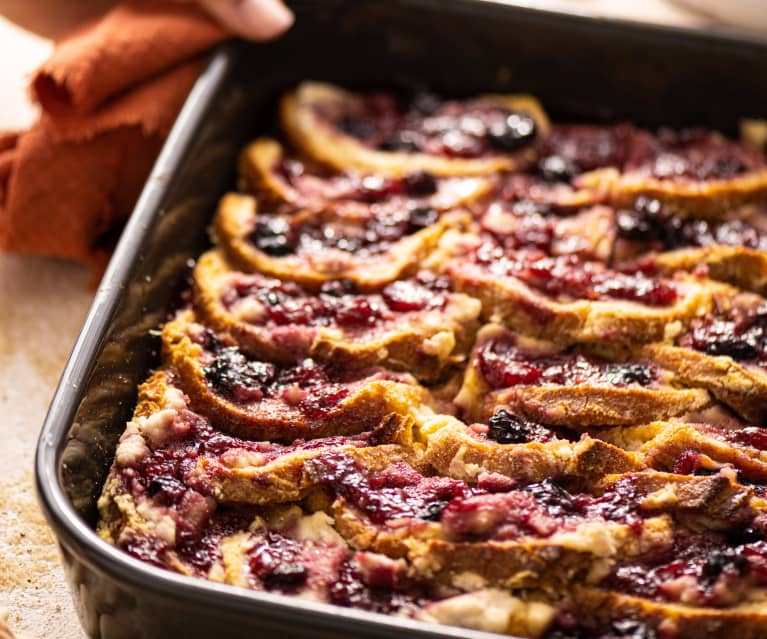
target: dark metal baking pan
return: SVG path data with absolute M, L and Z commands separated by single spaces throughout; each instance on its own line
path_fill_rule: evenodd
M 438 626 L 234 588 L 185 577 L 141 563 L 99 539 L 95 533 L 95 503 L 124 424 L 133 410 L 136 385 L 158 361 L 156 329 L 179 298 L 190 260 L 208 245 L 206 229 L 218 198 L 235 183 L 236 154 L 248 140 L 273 128 L 277 95 L 306 78 L 326 80 L 354 88 L 426 86 L 446 94 L 469 95 L 478 92 L 515 90 L 535 93 L 557 119 L 630 119 L 647 126 L 700 124 L 734 132 L 740 117 L 767 116 L 767 42 L 754 37 L 745 40 L 728 33 L 704 33 L 516 8 L 491 0 L 319 0 L 296 2 L 297 24 L 287 36 L 269 45 L 228 44 L 216 52 L 194 88 L 162 152 L 105 275 L 56 392 L 39 440 L 35 472 L 42 506 L 57 535 L 76 606 L 88 635 L 95 638 L 242 637 L 484 637 L 483 633 Z

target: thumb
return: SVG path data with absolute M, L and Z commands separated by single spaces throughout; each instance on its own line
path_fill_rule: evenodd
M 279 0 L 200 0 L 201 5 L 224 26 L 236 34 L 249 39 L 261 41 L 274 39 L 290 28 L 294 20 L 294 14 Z

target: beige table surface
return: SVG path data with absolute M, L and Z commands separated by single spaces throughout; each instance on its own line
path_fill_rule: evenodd
M 61 570 L 53 537 L 36 506 L 32 478 L 33 456 L 37 435 L 60 372 L 91 301 L 90 275 L 85 268 L 58 260 L 0 255 L 0 470 L 0 589 L 0 608 L 8 609 L 10 626 L 22 636 L 37 639 L 81 639 L 82 635 Z M 0 18 L 0 130 L 26 127 L 36 115 L 25 98 L 26 77 L 50 52 L 50 43 L 22 31 Z M 550 4 L 625 17 L 641 17 L 675 23 L 704 24 L 704 20 L 694 17 L 659 0 L 563 0 Z

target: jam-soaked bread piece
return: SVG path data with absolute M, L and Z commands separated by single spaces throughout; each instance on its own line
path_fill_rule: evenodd
M 406 374 L 398 374 L 379 368 L 349 370 L 309 359 L 293 364 L 281 364 L 249 357 L 225 334 L 218 334 L 198 323 L 192 311 L 183 310 L 163 329 L 163 358 L 177 372 L 180 386 L 190 397 L 192 407 L 231 433 L 245 438 L 290 442 L 297 438 L 310 439 L 335 435 L 357 434 L 375 428 L 387 414 L 409 415 L 430 399 L 427 391 Z
M 395 459 L 406 460 L 415 467 L 422 467 L 420 448 L 413 443 L 411 419 L 389 415 L 373 430 L 350 436 L 336 436 L 312 440 L 297 440 L 287 445 L 238 438 L 222 432 L 215 423 L 190 409 L 189 399 L 180 389 L 173 373 L 162 370 L 153 374 L 139 389 L 139 401 L 134 414 L 119 442 L 114 462 L 99 502 L 101 517 L 100 530 L 105 537 L 115 541 L 127 530 L 167 525 L 178 531 L 194 526 L 197 518 L 204 519 L 217 504 L 242 504 L 269 505 L 301 500 L 313 487 L 302 469 L 306 461 L 332 450 L 346 451 L 350 456 L 364 458 L 364 463 L 371 468 L 388 466 Z
M 287 213 L 303 210 L 321 211 L 330 208 L 351 215 L 364 215 L 371 206 L 393 217 L 398 210 L 445 211 L 473 202 L 488 192 L 496 181 L 493 176 L 457 177 L 440 177 L 424 171 L 418 171 L 397 177 L 386 178 L 379 175 L 346 170 L 335 171 L 306 159 L 286 155 L 280 143 L 270 138 L 260 138 L 245 148 L 240 158 L 239 171 L 247 191 L 256 192 L 260 201 L 274 208 L 276 212 Z
M 767 429 L 757 426 L 750 426 L 730 417 L 724 416 L 721 409 L 713 409 L 698 415 L 698 421 L 688 423 L 675 421 L 669 422 L 655 422 L 644 425 L 603 430 L 598 433 L 599 437 L 628 451 L 639 453 L 648 466 L 682 475 L 737 471 L 738 475 L 747 481 L 758 484 L 767 480 Z
M 600 497 L 569 493 L 552 481 L 518 486 L 516 481 L 497 475 L 486 475 L 472 486 L 462 481 L 440 476 L 424 476 L 402 461 L 379 471 L 369 469 L 340 452 L 309 461 L 309 471 L 322 480 L 335 500 L 331 508 L 338 530 L 354 547 L 383 553 L 396 558 L 404 557 L 412 562 L 415 573 L 458 588 L 473 577 L 490 585 L 511 588 L 537 587 L 542 584 L 560 585 L 595 570 L 595 565 L 616 555 L 631 556 L 654 548 L 658 538 L 667 537 L 670 520 L 666 516 L 645 518 L 623 497 L 606 490 Z
M 497 325 L 489 324 L 481 328 L 468 366 L 465 371 L 463 385 L 455 400 L 466 420 L 485 422 L 500 409 L 506 409 L 523 420 L 578 429 L 593 426 L 632 425 L 643 421 L 664 419 L 702 409 L 712 402 L 706 390 L 674 387 L 674 375 L 654 363 L 651 358 L 610 360 L 592 355 L 582 349 L 564 349 L 551 342 L 530 339 Z
M 548 119 L 536 99 L 526 95 L 491 95 L 459 101 L 443 101 L 431 95 L 422 95 L 405 102 L 390 94 L 357 95 L 328 84 L 305 82 L 282 99 L 281 120 L 284 130 L 298 149 L 315 160 L 340 170 L 372 171 L 387 176 L 397 176 L 420 170 L 440 175 L 485 175 L 498 171 L 519 169 L 530 165 L 536 158 L 535 140 L 549 129 Z
M 481 475 L 490 474 L 500 475 L 524 482 L 531 483 L 552 479 L 559 481 L 565 478 L 573 485 L 586 489 L 600 483 L 606 475 L 624 473 L 645 468 L 641 455 L 585 435 L 574 441 L 569 440 L 565 433 L 526 421 L 504 410 L 500 410 L 485 424 L 478 423 L 467 425 L 455 418 L 444 415 L 427 416 L 418 427 L 420 436 L 426 443 L 423 460 L 441 474 L 475 484 Z
M 753 600 L 726 607 L 698 607 L 681 603 L 664 603 L 633 595 L 592 587 L 575 587 L 572 594 L 573 608 L 578 610 L 578 615 L 591 621 L 559 630 L 551 629 L 551 639 L 621 638 L 663 639 L 667 637 L 675 639 L 730 639 L 734 637 L 745 639 L 759 639 L 763 637 L 767 616 L 764 611 L 765 593 L 754 593 Z M 594 628 L 610 628 L 605 634 L 595 634 Z
M 457 212 L 441 215 L 431 208 L 399 209 L 390 214 L 371 207 L 352 215 L 338 213 L 332 210 L 319 212 L 305 211 L 290 216 L 261 213 L 255 199 L 246 195 L 228 194 L 222 199 L 213 224 L 213 233 L 220 246 L 239 268 L 317 288 L 326 282 L 349 280 L 361 290 L 375 290 L 402 277 L 410 276 L 419 269 L 420 263 L 434 251 L 442 235 L 451 227 L 465 228 L 469 220 L 468 215 Z
M 729 211 L 720 221 L 679 216 L 658 200 L 640 196 L 631 208 L 618 209 L 615 215 L 615 239 L 612 261 L 624 268 L 636 267 L 646 272 L 669 274 L 679 271 L 697 272 L 712 279 L 729 283 L 746 290 L 764 294 L 767 289 L 767 218 L 764 206 L 747 206 Z
M 381 364 L 393 369 L 407 371 L 422 380 L 438 379 L 445 367 L 464 360 L 477 328 L 480 303 L 467 295 L 450 292 L 448 279 L 424 272 L 413 278 L 392 283 L 375 293 L 359 293 L 351 283 L 329 282 L 314 294 L 297 284 L 263 276 L 257 273 L 247 274 L 233 270 L 219 251 L 210 251 L 199 258 L 193 274 L 194 307 L 210 327 L 231 334 L 244 351 L 276 361 L 295 362 L 311 357 L 345 367 L 358 368 Z
M 585 186 L 607 188 L 611 190 L 611 200 L 621 206 L 631 206 L 637 198 L 642 196 L 660 200 L 678 212 L 711 219 L 719 219 L 733 208 L 761 201 L 767 197 L 767 166 L 763 152 L 743 143 L 729 139 L 714 131 L 699 129 L 673 131 L 665 129 L 655 134 L 645 131 L 637 131 L 633 136 L 630 150 L 622 170 L 610 169 L 598 170 L 580 177 L 578 182 Z
M 586 260 L 607 261 L 612 255 L 615 236 L 615 215 L 611 208 L 600 205 L 583 208 L 564 216 L 527 201 L 510 204 L 501 200 L 494 200 L 481 208 L 477 213 L 477 234 L 473 237 L 461 237 L 462 250 L 468 250 L 473 241 L 478 250 L 486 240 L 496 243 L 506 251 L 535 250 L 554 256 L 576 256 Z
M 713 295 L 725 285 L 691 277 L 669 279 L 646 275 L 640 271 L 628 272 L 610 270 L 602 263 L 582 260 L 570 255 L 552 257 L 538 251 L 508 251 L 491 242 L 465 244 L 452 236 L 454 260 L 448 260 L 443 269 L 453 280 L 455 288 L 480 299 L 483 304 L 483 316 L 529 336 L 553 341 L 564 345 L 582 342 L 603 342 L 632 344 L 662 340 L 668 323 L 677 321 L 686 324 L 712 307 Z
M 767 304 L 763 298 L 747 293 L 720 300 L 716 310 L 692 321 L 686 329 L 670 335 L 667 342 L 646 345 L 641 351 L 645 356 L 674 372 L 682 382 L 705 388 L 749 422 L 760 425 L 767 419 Z

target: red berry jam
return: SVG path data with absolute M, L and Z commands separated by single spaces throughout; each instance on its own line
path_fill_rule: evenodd
M 334 125 L 342 132 L 375 149 L 394 152 L 418 152 L 452 157 L 475 158 L 489 154 L 513 152 L 532 145 L 537 135 L 536 121 L 527 113 L 510 110 L 484 99 L 461 101 L 443 101 L 430 94 L 417 95 L 408 100 L 401 100 L 390 94 L 374 94 L 366 97 L 356 112 L 344 114 Z
M 481 264 L 486 264 L 490 273 L 499 276 L 511 276 L 549 296 L 564 300 L 625 300 L 656 307 L 669 306 L 677 300 L 678 292 L 673 283 L 657 278 L 652 278 L 640 272 L 624 272 L 609 270 L 603 263 L 583 261 L 576 256 L 568 255 L 551 257 L 536 251 L 508 252 L 487 242 L 476 251 L 475 260 Z
M 760 523 L 741 526 L 736 524 L 731 533 L 710 531 L 697 533 L 681 528 L 676 532 L 674 541 L 670 546 L 634 560 L 624 562 L 615 567 L 601 585 L 612 590 L 657 600 L 709 606 L 725 606 L 737 603 L 747 588 L 767 583 L 767 543 L 763 541 L 763 530 Z
M 763 305 L 753 308 L 735 308 L 728 312 L 720 315 L 710 315 L 693 321 L 689 332 L 680 339 L 680 345 L 712 355 L 730 356 L 737 361 L 752 362 L 764 365 L 767 361 L 767 306 Z
M 530 351 L 518 347 L 513 336 L 509 334 L 488 340 L 479 350 L 477 356 L 477 365 L 484 379 L 491 389 L 506 388 L 519 385 L 544 385 L 548 384 L 570 386 L 583 385 L 606 386 L 621 388 L 631 386 L 647 386 L 657 378 L 657 370 L 652 364 L 635 362 L 627 363 L 616 363 L 580 354 L 564 353 L 549 354 Z
M 759 152 L 741 143 L 724 138 L 713 132 L 702 129 L 686 129 L 678 132 L 663 128 L 655 135 L 645 132 L 636 133 L 626 165 L 627 170 L 662 179 L 680 179 L 697 180 L 730 179 L 764 167 L 764 159 Z
M 719 222 L 680 218 L 664 208 L 662 204 L 657 200 L 641 196 L 636 201 L 633 209 L 617 211 L 617 234 L 619 238 L 632 242 L 644 243 L 646 250 L 671 250 L 684 247 L 704 247 L 716 245 L 738 246 L 767 251 L 767 233 L 742 220 L 734 220 Z
M 260 215 L 249 238 L 256 248 L 273 257 L 282 257 L 288 255 L 311 255 L 324 252 L 328 249 L 335 249 L 363 257 L 377 255 L 387 250 L 392 244 L 437 222 L 440 214 L 428 205 L 415 202 L 408 202 L 400 206 L 377 209 L 370 207 L 365 218 L 347 218 L 342 214 L 317 214 L 310 216 L 296 215 L 292 216 Z
M 326 283 L 316 295 L 296 284 L 254 274 L 241 276 L 223 294 L 222 301 L 230 309 L 234 308 L 245 299 L 257 300 L 259 312 L 251 311 L 247 320 L 254 324 L 284 326 L 338 327 L 348 330 L 363 330 L 384 322 L 396 319 L 400 314 L 443 309 L 448 300 L 435 280 L 427 274 L 408 280 L 395 281 L 387 286 L 379 293 L 363 294 L 356 292 L 351 282 L 335 281 Z
M 622 167 L 627 156 L 634 131 L 629 124 L 619 124 L 614 126 L 586 125 L 554 125 L 546 138 L 541 141 L 539 148 L 540 157 L 537 169 L 539 176 L 550 182 L 568 182 L 581 173 L 607 167 Z

